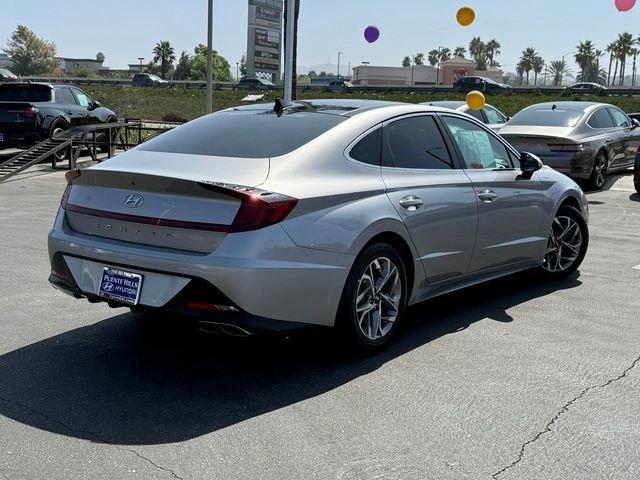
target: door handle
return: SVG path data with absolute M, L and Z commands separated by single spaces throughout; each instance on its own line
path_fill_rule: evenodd
M 606 139 L 605 137 L 605 143 L 609 144 L 610 142 L 611 144 L 611 139 L 607 137 Z
M 494 191 L 487 189 L 485 189 L 478 193 L 477 195 L 480 200 L 486 203 L 490 203 L 494 201 L 494 200 L 498 198 L 498 196 Z
M 424 205 L 424 203 L 421 198 L 413 195 L 408 196 L 404 197 L 399 201 L 400 206 L 410 211 L 415 211 Z
M 72 111 L 68 110 L 65 112 L 70 115 L 74 114 L 73 113 Z

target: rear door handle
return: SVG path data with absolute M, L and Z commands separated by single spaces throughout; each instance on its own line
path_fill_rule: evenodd
M 400 206 L 410 211 L 415 211 L 424 205 L 424 203 L 421 198 L 413 195 L 408 196 L 404 197 L 399 201 Z
M 494 201 L 494 200 L 498 198 L 498 196 L 494 191 L 487 189 L 485 189 L 478 193 L 477 195 L 480 200 L 486 203 L 490 203 Z

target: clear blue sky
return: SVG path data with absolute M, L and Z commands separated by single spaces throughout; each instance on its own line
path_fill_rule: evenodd
M 630 12 L 623 14 L 616 11 L 612 0 L 384 0 L 301 0 L 299 65 L 310 66 L 336 62 L 336 51 L 344 51 L 343 62 L 356 65 L 364 60 L 383 65 L 399 65 L 403 56 L 421 51 L 426 52 L 439 46 L 467 46 L 472 37 L 495 38 L 502 43 L 502 54 L 498 59 L 506 70 L 513 71 L 520 52 L 529 45 L 535 47 L 548 62 L 572 51 L 579 40 L 590 39 L 602 50 L 619 32 L 628 31 L 640 35 L 640 4 Z M 159 40 L 170 40 L 178 53 L 206 40 L 206 0 L 109 0 L 105 1 L 65 0 L 52 6 L 51 0 L 2 0 L 0 8 L 0 48 L 18 24 L 25 24 L 42 36 L 57 43 L 59 55 L 70 57 L 94 57 L 99 50 L 106 54 L 106 65 L 115 68 L 123 68 L 141 55 L 150 60 L 152 47 Z M 246 48 L 247 0 L 216 0 L 215 31 L 215 48 L 234 65 Z M 454 17 L 457 7 L 469 3 L 477 10 L 476 23 L 467 29 L 457 26 Z M 362 36 L 362 29 L 369 24 L 377 25 L 383 34 L 374 45 L 367 45 Z

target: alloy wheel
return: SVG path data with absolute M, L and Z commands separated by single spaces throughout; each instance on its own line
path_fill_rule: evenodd
M 580 255 L 583 241 L 581 228 L 575 220 L 567 216 L 559 216 L 554 219 L 551 229 L 544 260 L 543 268 L 549 272 L 553 273 L 565 271 L 573 265 Z
M 604 186 L 606 179 L 606 158 L 602 155 L 598 155 L 595 162 L 594 169 L 594 183 L 597 188 L 601 188 Z
M 393 261 L 386 257 L 379 257 L 371 261 L 359 279 L 356 294 L 355 307 L 358 327 L 363 335 L 370 341 L 376 341 L 382 339 L 391 331 L 399 313 L 402 297 L 402 284 L 398 268 Z

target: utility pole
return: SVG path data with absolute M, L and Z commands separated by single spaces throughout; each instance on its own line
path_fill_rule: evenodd
M 347 75 L 350 79 L 352 75 L 351 66 L 351 61 L 349 61 L 348 64 L 348 73 Z
M 340 63 L 341 55 L 344 53 L 339 51 L 338 54 L 338 60 L 337 73 L 338 81 L 340 78 Z
M 213 71 L 213 26 L 214 4 L 214 0 L 208 0 L 208 32 L 207 55 L 207 88 L 206 105 L 205 110 L 207 114 L 213 113 L 213 85 L 212 81 Z
M 295 29 L 295 0 L 286 0 L 286 7 L 287 18 L 286 27 L 285 62 L 284 95 L 284 101 L 292 101 L 293 95 L 293 51 L 295 43 L 294 39 Z
M 236 81 L 239 81 L 239 66 L 240 62 L 236 62 L 237 70 Z

